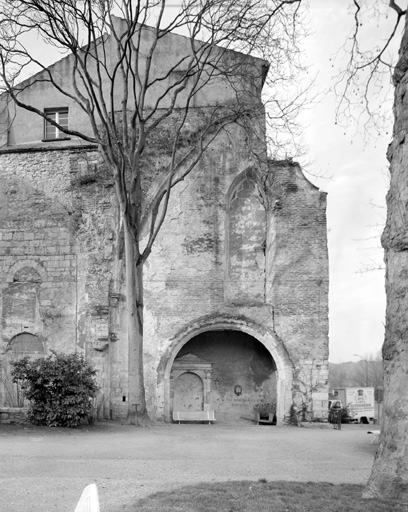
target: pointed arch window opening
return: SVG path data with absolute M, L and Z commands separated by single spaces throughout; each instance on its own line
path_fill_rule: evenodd
M 265 302 L 266 294 L 266 264 L 267 242 L 267 201 L 256 173 L 253 169 L 249 169 L 236 178 L 232 184 L 226 199 L 226 209 L 225 238 L 226 242 L 225 253 L 225 265 L 226 279 L 230 284 L 231 291 L 230 295 L 234 295 L 233 288 L 237 288 L 237 296 L 242 294 L 242 300 L 247 294 L 259 302 Z

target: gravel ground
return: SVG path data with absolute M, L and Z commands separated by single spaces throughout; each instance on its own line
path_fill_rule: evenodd
M 365 483 L 368 478 L 377 446 L 370 443 L 372 436 L 367 435 L 368 425 L 344 425 L 341 431 L 330 428 L 297 428 L 268 426 L 172 425 L 137 428 L 112 422 L 102 422 L 93 427 L 74 429 L 50 429 L 43 427 L 0 425 L 0 512 L 72 512 L 84 487 L 93 481 L 97 484 L 102 512 L 136 511 L 135 501 L 157 491 L 167 490 L 190 484 L 231 480 L 259 480 L 322 481 L 334 483 Z

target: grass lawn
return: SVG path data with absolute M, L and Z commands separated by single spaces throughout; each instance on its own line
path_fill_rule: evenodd
M 336 485 L 328 483 L 302 482 L 284 482 L 280 481 L 268 482 L 262 480 L 258 482 L 240 481 L 188 486 L 169 492 L 160 492 L 138 501 L 134 510 L 138 512 L 265 512 L 399 512 L 406 512 L 406 506 L 391 501 L 369 500 L 360 498 L 364 486 L 348 484 Z

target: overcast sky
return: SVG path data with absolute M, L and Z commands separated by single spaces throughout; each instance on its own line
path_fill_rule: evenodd
M 386 151 L 391 138 L 392 129 L 375 135 L 376 141 L 365 145 L 362 127 L 359 135 L 355 135 L 355 125 L 351 124 L 349 131 L 335 124 L 334 112 L 338 99 L 333 94 L 325 93 L 313 108 L 303 114 L 305 141 L 308 147 L 308 158 L 311 162 L 310 169 L 315 173 L 331 176 L 330 180 L 312 179 L 320 188 L 328 193 L 328 231 L 330 274 L 330 362 L 359 361 L 355 354 L 365 357 L 380 350 L 383 343 L 385 308 L 384 272 L 380 270 L 363 271 L 368 267 L 377 266 L 382 263 L 383 255 L 379 239 L 385 219 L 385 197 L 388 186 Z M 353 20 L 347 8 L 352 2 L 341 2 L 337 0 L 310 0 L 310 36 L 304 46 L 312 73 L 318 73 L 317 83 L 319 88 L 329 87 L 336 70 L 344 64 L 335 54 L 349 34 L 352 27 Z M 377 21 L 372 19 L 366 31 L 366 37 L 371 38 L 374 44 L 378 40 Z M 389 20 L 381 19 L 386 23 L 380 30 L 385 37 L 387 27 L 395 18 L 391 12 Z

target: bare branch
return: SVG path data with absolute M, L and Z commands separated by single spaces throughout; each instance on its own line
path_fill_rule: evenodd
M 406 10 L 402 10 L 395 2 L 395 0 L 390 0 L 389 5 L 389 6 L 397 12 L 398 16 L 403 16 L 406 14 Z
M 354 27 L 343 50 L 348 59 L 343 71 L 336 78 L 335 89 L 339 97 L 339 101 L 336 111 L 336 121 L 340 124 L 349 124 L 349 119 L 355 119 L 357 128 L 363 125 L 365 137 L 376 137 L 378 133 L 388 130 L 391 123 L 391 101 L 392 75 L 394 71 L 396 50 L 402 26 L 401 21 L 406 15 L 406 11 L 401 9 L 398 5 L 391 1 L 388 7 L 381 4 L 376 4 L 376 9 L 372 10 L 372 5 L 361 0 L 353 0 L 353 13 Z M 378 18 L 378 44 L 364 48 L 362 32 L 364 28 L 374 16 Z M 396 18 L 392 24 L 387 23 L 388 12 L 391 8 L 396 14 Z M 386 37 L 380 38 L 385 29 L 379 30 L 384 25 L 389 28 Z

